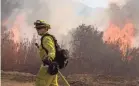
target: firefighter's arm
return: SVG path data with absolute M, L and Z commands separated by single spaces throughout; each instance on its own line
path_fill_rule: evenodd
M 55 45 L 54 45 L 54 42 L 53 39 L 50 36 L 46 36 L 43 41 L 44 48 L 46 48 L 48 50 L 48 54 L 47 57 L 43 60 L 43 62 L 45 66 L 45 63 L 44 62 L 46 62 L 46 64 L 48 64 L 50 66 L 48 67 L 48 72 L 49 74 L 54 75 L 58 73 L 58 64 L 55 62 L 52 61 L 55 58 L 55 52 L 57 51 L 55 50 Z M 47 63 L 48 62 L 48 63 Z
M 55 49 L 55 45 L 53 40 L 52 37 L 48 36 L 44 37 L 43 43 L 44 49 L 45 47 L 48 51 L 48 53 L 47 57 L 49 58 L 46 58 L 52 61 L 55 57 L 55 54 L 56 50 Z

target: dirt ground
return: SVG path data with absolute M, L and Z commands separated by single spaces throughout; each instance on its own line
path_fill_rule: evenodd
M 35 86 L 33 84 L 35 83 L 28 82 L 24 82 L 26 83 L 22 82 L 15 81 L 9 80 L 3 80 L 2 78 L 1 85 L 2 86 Z
M 121 77 L 113 77 L 100 75 L 98 76 L 94 76 L 86 74 L 78 74 L 74 75 L 71 75 L 67 77 L 67 79 L 71 86 L 139 86 L 139 82 L 138 79 L 131 79 L 133 78 L 128 79 L 128 80 Z M 25 73 L 11 72 L 2 72 L 1 82 L 1 86 L 34 86 L 34 84 L 35 76 L 30 74 Z M 62 82 L 60 78 L 59 83 L 60 85 L 58 86 L 65 86 L 63 82 Z

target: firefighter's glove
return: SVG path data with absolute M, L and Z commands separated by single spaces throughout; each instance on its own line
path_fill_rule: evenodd
M 44 58 L 46 59 L 42 60 L 44 67 L 46 65 L 50 65 L 51 64 L 51 60 L 47 59 L 49 58 Z
M 48 73 L 52 75 L 56 75 L 58 72 L 58 64 L 55 62 L 51 62 L 51 63 L 48 68 Z

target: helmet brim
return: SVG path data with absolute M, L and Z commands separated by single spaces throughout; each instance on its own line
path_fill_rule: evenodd
M 46 28 L 48 26 L 44 25 L 37 25 L 33 28 Z

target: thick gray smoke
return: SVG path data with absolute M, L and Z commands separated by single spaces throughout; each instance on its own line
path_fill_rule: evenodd
M 38 0 L 3 0 L 1 1 L 2 5 L 1 3 L 2 7 L 2 12 L 1 10 L 2 16 L 2 26 L 4 23 L 4 27 L 5 26 L 9 29 L 16 29 L 11 27 L 14 27 L 14 25 L 19 25 L 16 27 L 21 27 L 17 29 L 21 32 L 18 32 L 23 36 L 21 37 L 26 36 L 23 34 L 29 34 L 31 33 L 27 33 L 27 29 L 29 32 L 33 32 L 29 29 L 28 21 L 27 23 L 28 20 L 27 20 L 30 16 L 28 13 L 29 10 L 33 11 L 34 14 L 38 9 L 39 11 L 40 4 L 39 6 L 40 1 Z M 31 38 L 29 37 L 31 36 L 27 35 L 28 38 Z
M 126 23 L 128 22 L 126 21 L 130 21 L 134 24 L 135 28 L 136 43 L 136 45 L 139 45 L 139 0 L 125 0 L 126 3 L 122 6 L 120 6 L 114 3 L 112 3 L 111 2 L 109 11 L 110 15 L 109 14 L 110 18 L 110 21 L 122 28 L 125 24 Z
M 123 6 L 119 6 L 116 4 L 112 3 L 110 6 L 110 16 L 112 20 L 112 22 L 113 22 L 118 25 L 120 26 L 126 23 L 127 20 L 129 20 L 137 26 L 135 27 L 137 27 L 139 23 L 138 24 L 139 20 L 139 15 L 138 17 L 139 13 L 139 0 L 129 0 L 125 2 L 127 3 Z
M 13 2 L 13 0 L 1 0 L 1 17 L 2 21 L 9 17 L 12 13 L 14 10 L 14 9 L 19 8 L 21 7 L 20 2 L 16 0 Z
M 8 18 L 8 22 L 7 27 L 10 28 L 12 27 L 14 21 L 19 21 L 15 23 L 18 23 L 20 27 L 20 33 L 22 36 L 23 37 L 27 37 L 31 39 L 33 35 L 33 34 L 37 34 L 35 29 L 33 27 L 33 22 L 38 19 L 41 19 L 47 21 L 50 25 L 51 23 L 52 30 L 49 31 L 56 36 L 59 40 L 61 40 L 63 36 L 67 35 L 68 31 L 72 29 L 72 28 L 76 28 L 78 25 L 83 23 L 88 24 L 99 26 L 103 26 L 105 21 L 101 21 L 104 20 L 108 19 L 107 18 L 105 10 L 102 8 L 91 8 L 78 2 L 74 2 L 73 0 L 11 0 L 3 0 L 3 2 L 13 4 L 18 3 L 20 4 L 15 6 L 17 7 L 6 7 L 7 4 L 2 7 L 4 12 L 7 9 L 11 10 L 10 11 L 9 15 L 5 16 Z M 6 14 L 6 12 L 2 14 Z

